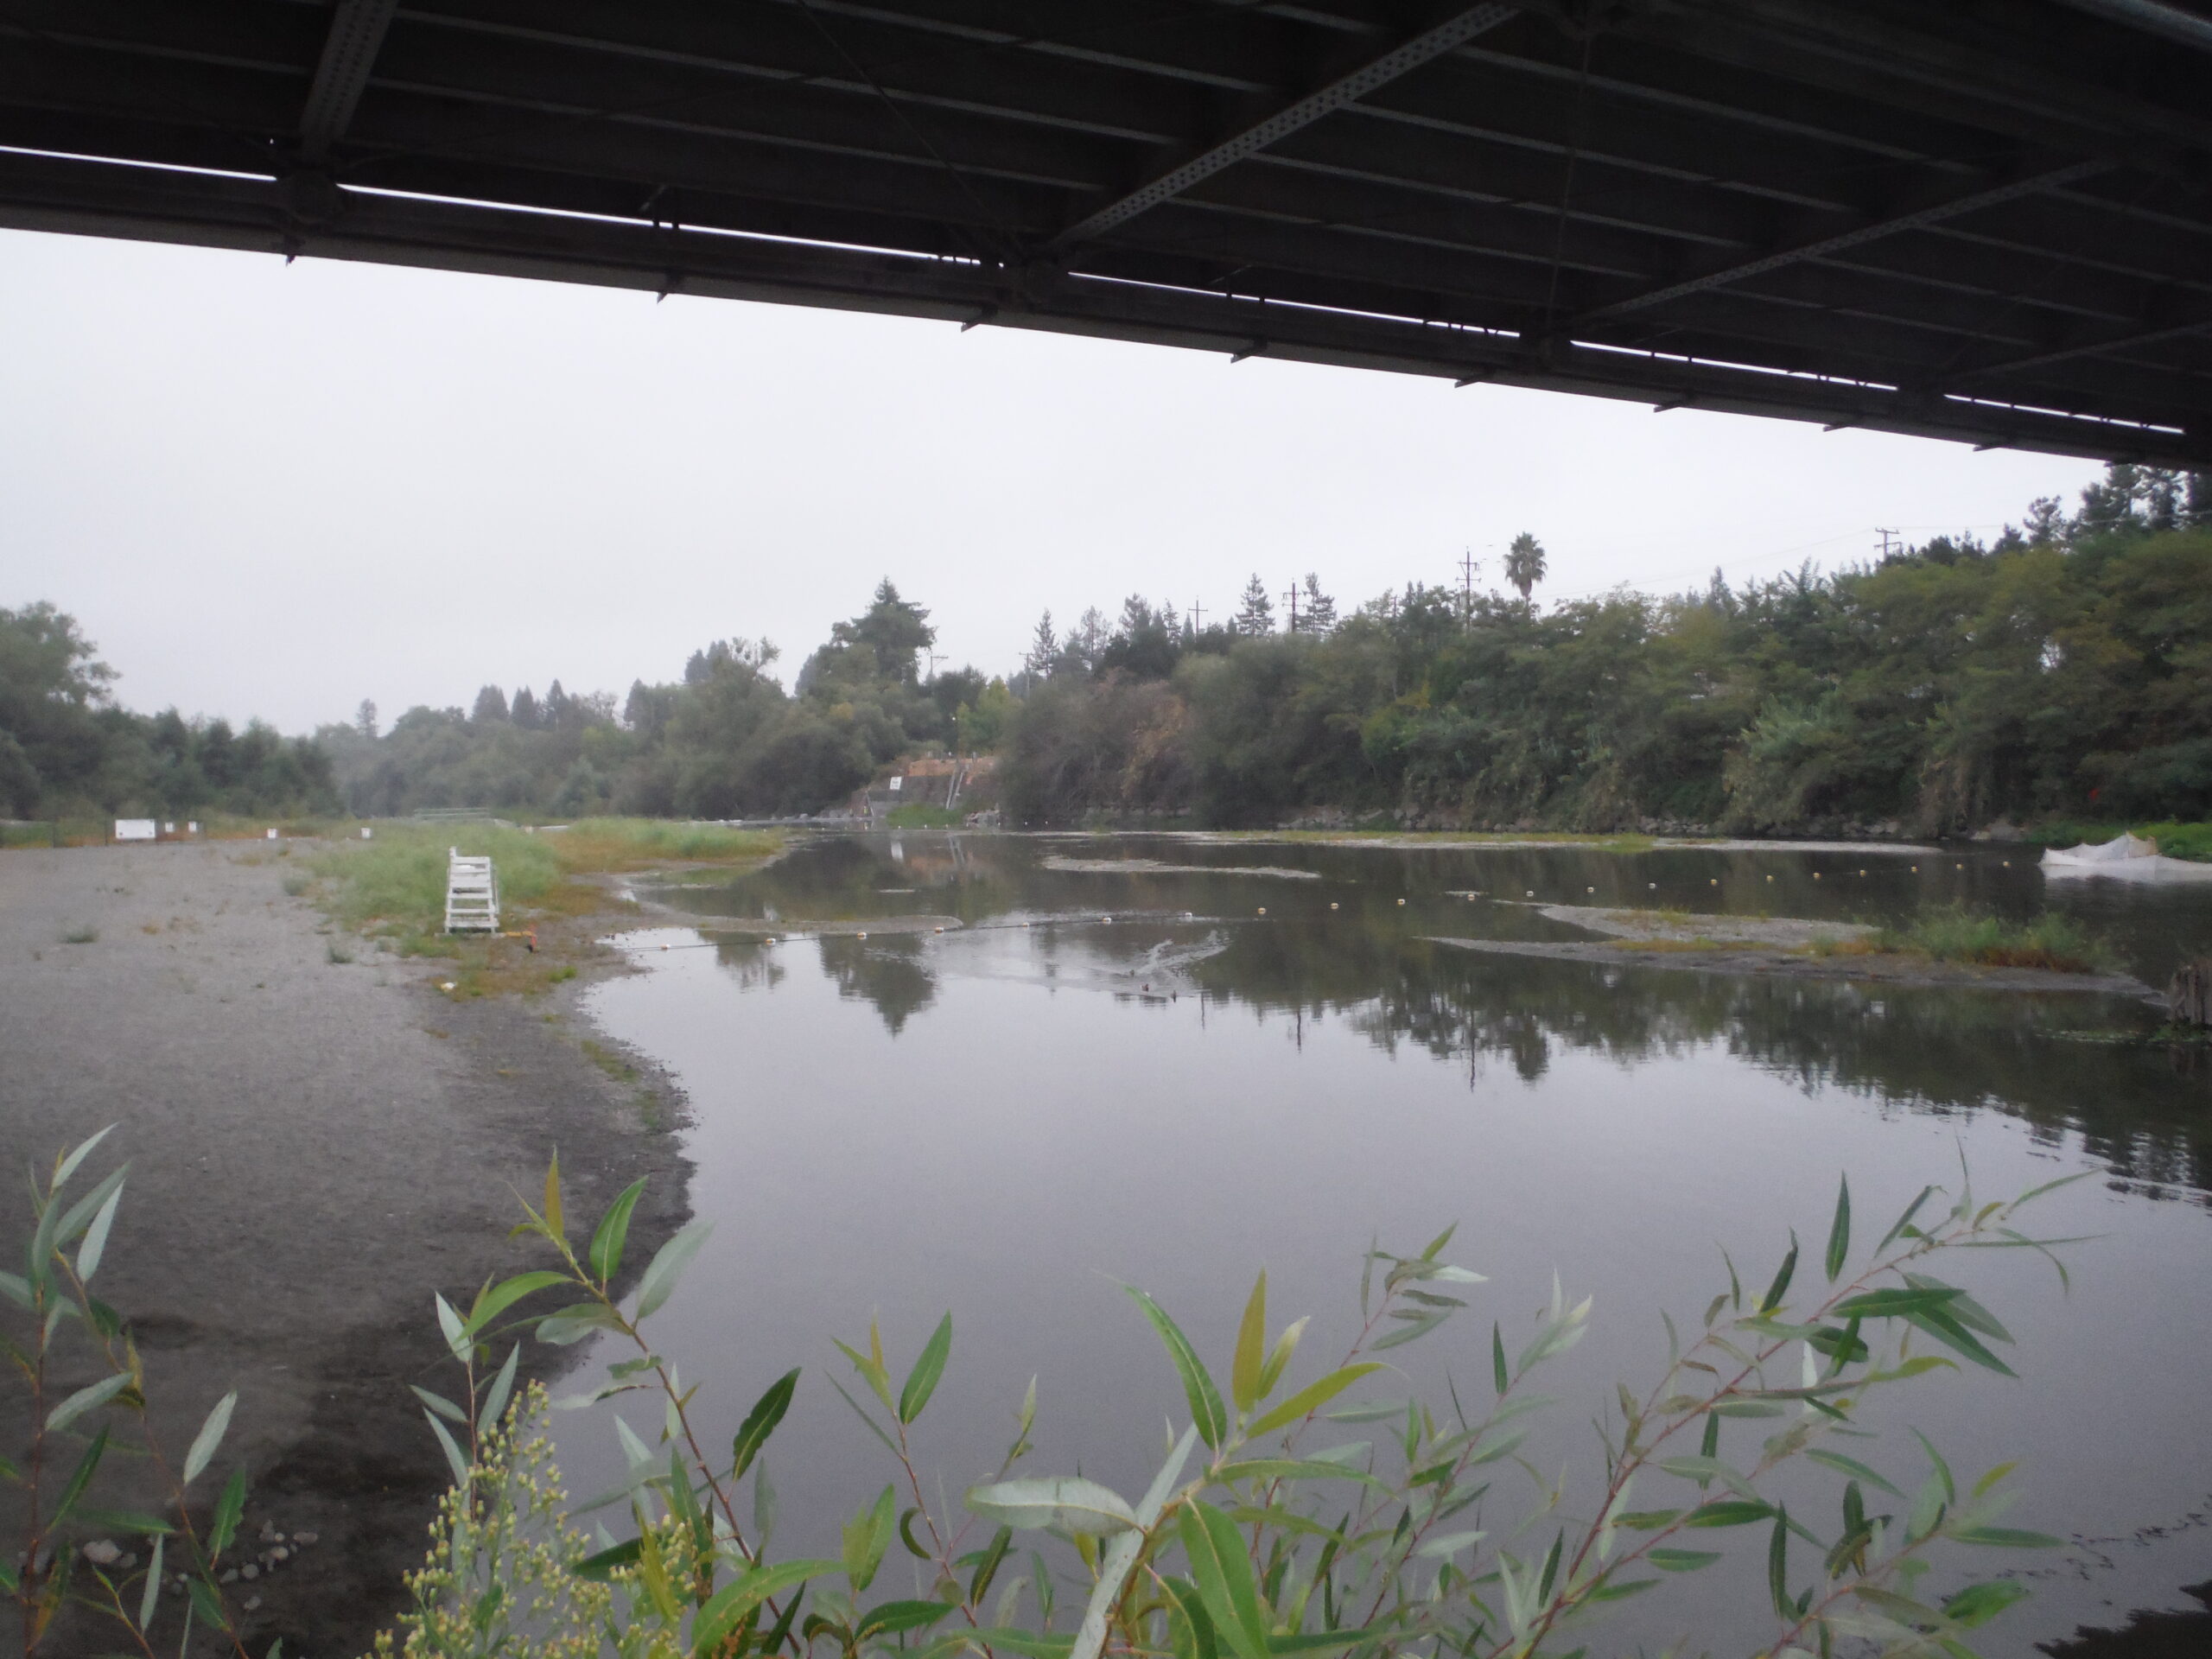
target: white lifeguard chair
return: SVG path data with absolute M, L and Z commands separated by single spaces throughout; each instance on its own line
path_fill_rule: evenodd
M 444 930 L 449 933 L 469 931 L 497 934 L 499 930 L 499 898 L 493 860 L 488 856 L 468 856 L 449 848 L 448 875 Z

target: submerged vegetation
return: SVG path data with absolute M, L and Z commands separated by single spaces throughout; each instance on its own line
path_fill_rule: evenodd
M 1883 1655 L 1969 1656 L 1968 1636 L 2028 1594 L 2005 1577 L 1932 1592 L 1929 1575 L 1956 1572 L 1959 1549 L 2047 1547 L 2057 1540 L 2001 1524 L 2007 1464 L 1967 1481 L 1920 1439 L 1909 1476 L 1859 1418 L 1869 1398 L 1963 1363 L 2009 1376 L 2005 1326 L 1969 1294 L 1929 1271 L 1955 1251 L 2050 1247 L 2018 1230 L 2022 1206 L 1925 1188 L 1870 1250 L 1860 1248 L 1846 1182 L 1815 1258 L 1792 1242 L 1762 1293 L 1735 1273 L 1637 1390 L 1622 1383 L 1585 1469 L 1547 1477 L 1515 1454 L 1553 1400 L 1534 1392 L 1588 1331 L 1592 1304 L 1553 1291 L 1529 1325 L 1471 1332 L 1472 1371 L 1451 1382 L 1449 1409 L 1402 1396 L 1389 1351 L 1430 1338 L 1469 1309 L 1484 1277 L 1449 1261 L 1450 1229 L 1414 1255 L 1370 1251 L 1361 1278 L 1359 1337 L 1332 1367 L 1300 1363 L 1304 1319 L 1273 1331 L 1263 1273 L 1217 1371 L 1164 1306 L 1132 1287 L 1135 1313 L 1163 1344 L 1182 1427 L 1147 1490 L 1135 1499 L 1084 1476 L 1021 1474 L 1037 1414 L 1033 1385 L 1000 1467 L 950 1504 L 917 1465 L 910 1431 L 952 1373 L 951 1316 L 898 1375 L 872 1325 L 863 1344 L 837 1344 L 856 1379 L 845 1398 L 885 1450 L 887 1484 L 844 1527 L 839 1558 L 775 1558 L 777 1500 L 761 1459 L 803 1377 L 789 1370 L 752 1406 L 727 1453 L 702 1439 L 697 1395 L 645 1332 L 712 1230 L 695 1221 L 663 1244 L 627 1294 L 616 1294 L 642 1180 L 620 1193 L 586 1239 L 565 1217 L 557 1161 L 524 1222 L 550 1264 L 484 1287 L 465 1310 L 435 1299 L 454 1382 L 416 1390 L 454 1478 L 390 1653 L 473 1659 L 502 1653 L 847 1659 L 877 1651 L 1094 1659 L 1110 1650 L 1193 1659 L 1451 1652 L 1488 1659 L 1580 1653 L 1612 1605 L 1722 1562 L 1730 1539 L 1750 1536 L 1771 1632 L 1753 1651 L 1792 1659 L 1856 1638 Z M 214 1466 L 238 1395 L 215 1402 L 181 1464 L 146 1435 L 143 1381 L 125 1322 L 91 1292 L 124 1189 L 121 1167 L 73 1199 L 65 1191 L 103 1137 L 95 1135 L 37 1181 L 26 1274 L 3 1276 L 12 1352 L 29 1393 L 26 1456 L 2 1471 L 22 1491 L 0 1588 L 17 1610 L 26 1653 L 38 1651 L 72 1604 L 139 1651 L 247 1653 L 248 1609 L 233 1601 L 223 1571 L 247 1497 L 243 1468 L 209 1501 L 193 1489 Z M 562 1347 L 598 1334 L 614 1350 L 597 1400 L 639 1392 L 659 1407 L 657 1444 L 624 1429 L 628 1538 L 587 1538 L 569 1514 L 543 1433 L 544 1394 L 518 1383 L 525 1338 Z M 160 1494 L 149 1508 L 114 1508 L 105 1489 L 126 1456 Z M 914 1594 L 889 1586 L 900 1551 L 912 1559 Z M 96 1378 L 62 1395 L 48 1381 L 64 1371 Z M 1832 1485 L 1818 1515 L 1804 1496 L 1813 1478 Z M 1339 1444 L 1340 1425 L 1376 1426 Z

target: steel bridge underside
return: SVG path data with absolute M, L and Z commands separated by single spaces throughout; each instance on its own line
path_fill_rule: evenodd
M 2212 467 L 2212 7 L 2151 0 L 0 0 L 0 226 L 849 308 L 1561 391 L 2164 466 Z

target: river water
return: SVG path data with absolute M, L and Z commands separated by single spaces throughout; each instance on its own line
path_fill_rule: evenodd
M 2018 1654 L 2145 1609 L 2196 1607 L 2183 1588 L 2212 1579 L 2212 1056 L 2135 1042 L 2160 1016 L 2139 999 L 1803 981 L 1481 954 L 1439 938 L 1583 939 L 1525 899 L 1881 922 L 1956 900 L 2022 916 L 2047 906 L 2080 915 L 2158 984 L 2181 951 L 2212 945 L 2212 889 L 2051 882 L 2012 851 L 1416 849 L 1156 836 L 943 835 L 823 838 L 734 883 L 661 893 L 698 920 L 627 937 L 645 970 L 593 990 L 596 1020 L 668 1068 L 690 1099 L 691 1205 L 717 1230 L 657 1326 L 717 1438 L 791 1365 L 807 1370 L 767 1461 L 781 1498 L 776 1553 L 836 1554 L 836 1530 L 893 1472 L 828 1382 L 856 1382 L 830 1338 L 861 1344 L 877 1318 L 895 1378 L 946 1310 L 957 1332 L 948 1378 L 917 1431 L 924 1466 L 951 1497 L 995 1465 L 1033 1374 L 1040 1415 L 1028 1473 L 1084 1472 L 1131 1493 L 1146 1484 L 1167 1419 L 1185 1412 L 1169 1363 L 1121 1285 L 1148 1289 L 1223 1372 L 1245 1294 L 1264 1265 L 1276 1321 L 1311 1313 L 1305 1356 L 1338 1353 L 1356 1327 L 1362 1251 L 1414 1249 L 1456 1221 L 1455 1258 L 1487 1275 L 1465 1316 L 1403 1355 L 1414 1388 L 1444 1403 L 1443 1372 L 1485 1388 L 1490 1321 L 1523 1326 L 1560 1280 L 1597 1300 L 1593 1332 L 1550 1381 L 1563 1403 L 1522 1453 L 1548 1474 L 1593 1465 L 1592 1419 L 1622 1378 L 1640 1390 L 1665 1363 L 1660 1309 L 1692 1322 L 1727 1281 L 1723 1247 L 1763 1284 L 1795 1228 L 1818 1243 L 1845 1172 L 1863 1225 L 1878 1229 L 1929 1181 L 1997 1197 L 2088 1170 L 2033 1212 L 2044 1233 L 2095 1236 L 2068 1249 L 2071 1292 L 2028 1252 L 1979 1253 L 1953 1270 L 2011 1329 L 2017 1378 L 1945 1372 L 1896 1394 L 1872 1459 L 1904 1485 L 1925 1469 L 1904 1427 L 1921 1428 L 1962 1469 L 2022 1459 L 2014 1523 L 2067 1535 L 2063 1552 L 1971 1563 L 2020 1569 L 2037 1594 L 1986 1633 L 1986 1655 Z M 1625 1605 L 1593 1651 L 1741 1649 L 1761 1639 L 1764 1530 L 1719 1535 L 1747 1559 L 1734 1581 L 1701 1574 Z M 603 1408 L 561 1421 L 571 1490 L 592 1490 L 622 1467 Z

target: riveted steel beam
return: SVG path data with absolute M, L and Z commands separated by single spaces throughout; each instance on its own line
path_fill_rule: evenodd
M 1224 140 L 1210 146 L 1131 192 L 1093 211 L 1054 237 L 1048 246 L 1057 253 L 1093 238 L 1182 194 L 1187 188 L 1369 94 L 1518 15 L 1520 7 L 1499 3 L 1478 5 L 1410 39 Z
M 1984 379 L 1993 376 L 2017 374 L 2081 359 L 2120 354 L 2212 330 L 2212 309 L 2198 305 L 2192 315 L 2173 318 L 2128 331 L 2103 331 L 2043 350 L 1962 368 L 1940 378 L 1947 383 Z
M 372 67 L 397 7 L 397 0 L 336 0 L 324 47 L 301 118 L 298 149 L 302 160 L 314 164 L 326 161 L 334 143 L 346 132 L 369 79 Z
M 2083 161 L 2019 177 L 1976 190 L 1952 194 L 1910 210 L 1878 218 L 1842 232 L 1804 240 L 1750 260 L 1724 264 L 1702 273 L 1585 310 L 1568 323 L 1572 327 L 1633 313 L 1691 295 L 1734 284 L 1803 261 L 1819 258 L 1911 230 L 1927 226 L 2035 193 L 2059 188 L 2108 169 L 2102 161 Z
M 1041 269 L 997 271 L 972 262 L 684 231 L 654 225 L 346 190 L 347 208 L 326 226 L 300 226 L 289 216 L 280 181 L 0 151 L 0 226 L 94 234 L 598 284 L 639 290 L 813 305 L 1181 346 L 1232 356 L 1264 340 L 1269 358 L 1776 416 L 2076 455 L 2126 456 L 2182 467 L 2212 463 L 2212 436 L 2184 404 L 2163 415 L 2178 431 L 2096 416 L 2094 402 L 2079 416 L 1878 385 L 1564 342 L 1548 361 L 1528 358 L 1510 338 L 1405 317 L 1275 302 L 1149 282 L 1120 282 Z

